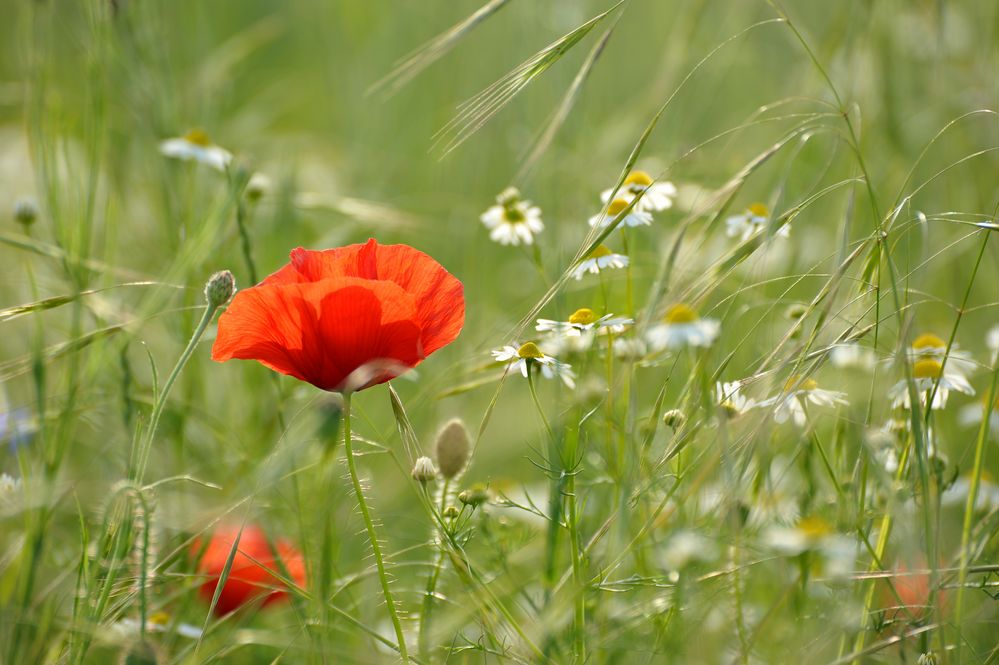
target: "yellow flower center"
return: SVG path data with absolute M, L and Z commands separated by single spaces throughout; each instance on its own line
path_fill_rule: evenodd
M 526 221 L 526 217 L 518 206 L 514 203 L 504 206 L 504 218 L 509 222 L 514 224 L 523 223 Z
M 167 613 L 162 611 L 151 613 L 148 619 L 149 623 L 160 626 L 165 626 L 169 623 L 170 619 L 170 615 Z
M 190 143 L 198 146 L 205 147 L 212 145 L 211 139 L 203 129 L 195 128 L 187 132 L 184 137 L 185 140 Z
M 629 203 L 625 199 L 617 198 L 612 201 L 608 207 L 608 215 L 612 216 L 616 216 L 628 207 Z
M 601 244 L 590 253 L 588 258 L 598 258 L 610 255 L 613 253 L 606 245 Z
M 796 526 L 798 530 L 809 539 L 814 540 L 822 538 L 831 534 L 833 530 L 831 526 L 826 521 L 819 517 L 810 516 L 801 519 Z
M 796 375 L 789 378 L 785 384 L 784 389 L 785 392 L 790 392 L 791 390 L 810 391 L 816 390 L 818 386 L 817 382 L 812 378 L 802 379 L 800 376 Z
M 519 358 L 526 359 L 541 359 L 544 355 L 538 346 L 533 342 L 524 343 L 519 349 L 517 353 Z
M 764 203 L 760 202 L 755 202 L 748 207 L 748 211 L 755 216 L 762 217 L 769 217 L 769 209 Z
M 569 323 L 573 324 L 588 325 L 593 323 L 598 318 L 592 309 L 586 308 L 582 308 L 575 311 L 569 318 Z
M 925 333 L 920 335 L 913 341 L 912 346 L 913 349 L 920 350 L 934 348 L 944 348 L 947 346 L 946 342 L 939 337 L 931 333 Z
M 693 308 L 686 304 L 682 303 L 678 303 L 673 305 L 667 310 L 663 320 L 669 324 L 676 324 L 689 323 L 699 320 L 699 315 Z
M 639 170 L 635 170 L 630 172 L 624 181 L 623 186 L 636 185 L 646 187 L 652 184 L 653 180 L 651 176 L 646 172 Z
M 940 379 L 943 369 L 941 363 L 932 359 L 925 359 L 917 362 L 913 365 L 913 374 L 914 378 L 921 379 L 927 378 L 934 379 Z

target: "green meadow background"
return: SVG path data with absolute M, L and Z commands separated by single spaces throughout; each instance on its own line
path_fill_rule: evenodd
M 241 209 L 257 279 L 281 267 L 296 246 L 318 249 L 359 242 L 407 243 L 433 256 L 464 283 L 468 317 L 461 337 L 394 384 L 424 451 L 448 418 L 463 418 L 477 444 L 461 488 L 480 481 L 520 502 L 529 494 L 545 510 L 550 480 L 538 466 L 547 442 L 525 381 L 490 366 L 489 349 L 531 337 L 516 328 L 581 249 L 604 190 L 616 184 L 655 113 L 670 99 L 634 164 L 681 187 L 678 205 L 629 237 L 636 314 L 656 318 L 671 301 L 696 301 L 702 315 L 721 319 L 721 337 L 699 367 L 690 356 L 624 371 L 607 386 L 600 370 L 583 366 L 575 393 L 541 381 L 540 398 L 549 418 L 590 432 L 576 479 L 584 544 L 617 516 L 587 562 L 585 660 L 574 647 L 573 597 L 546 598 L 540 587 L 548 522 L 544 515 L 497 504 L 480 508 L 468 523 L 466 551 L 482 580 L 544 652 L 532 653 L 481 586 L 467 584 L 445 560 L 427 662 L 752 663 L 813 662 L 854 662 L 912 663 L 931 650 L 941 662 L 988 663 L 999 659 L 994 572 L 969 574 L 958 624 L 952 587 L 928 631 L 917 622 L 880 628 L 866 603 L 871 556 L 861 548 L 849 577 L 833 580 L 802 557 L 776 557 L 756 532 L 735 527 L 727 510 L 697 510 L 709 485 L 737 503 L 726 465 L 707 455 L 721 430 L 699 429 L 679 459 L 623 480 L 604 457 L 603 423 L 578 425 L 573 414 L 609 409 L 625 458 L 637 454 L 647 437 L 661 454 L 671 440 L 658 415 L 671 407 L 698 418 L 701 383 L 752 376 L 776 348 L 754 398 L 778 392 L 795 360 L 850 331 L 878 353 L 876 373 L 817 366 L 820 385 L 849 393 L 851 405 L 819 417 L 814 430 L 835 452 L 840 495 L 815 461 L 812 508 L 839 532 L 876 538 L 885 510 L 898 518 L 887 551 L 916 568 L 927 565 L 923 516 L 901 507 L 920 482 L 859 473 L 875 463 L 865 441 L 892 413 L 884 393 L 903 373 L 889 362 L 907 334 L 951 335 L 981 363 L 969 377 L 981 396 L 990 390 L 986 331 L 998 322 L 997 242 L 972 223 L 993 221 L 999 198 L 999 120 L 989 111 L 999 103 L 999 3 L 969 0 L 788 1 L 781 6 L 746 0 L 511 0 L 398 89 L 370 89 L 410 53 L 480 8 L 478 1 L 0 0 L 0 411 L 7 414 L 0 471 L 23 480 L 23 497 L 0 510 L 0 663 L 111 663 L 137 643 L 118 624 L 139 614 L 136 516 L 149 519 L 148 609 L 206 631 L 199 641 L 170 631 L 149 635 L 159 663 L 370 663 L 398 661 L 371 633 L 393 638 L 342 458 L 335 398 L 250 362 L 212 363 L 210 327 L 169 395 L 142 483 L 126 486 L 133 443 L 203 311 L 203 286 L 210 273 L 229 268 L 242 288 L 254 282 L 235 217 Z M 414 654 L 427 574 L 437 557 L 432 522 L 409 475 L 414 447 L 403 443 L 386 386 L 353 398 L 361 464 Z M 300 547 L 309 563 L 309 588 L 284 606 L 208 621 L 188 555 L 191 539 L 219 520 L 251 520 Z M 611 12 L 462 143 L 448 151 L 448 127 L 462 104 L 549 44 L 614 6 Z M 477 217 L 512 183 L 542 209 L 545 228 L 533 250 L 494 244 Z M 793 215 L 786 245 L 766 247 L 719 267 L 739 241 L 725 237 L 723 220 L 756 200 Z M 747 469 L 810 444 L 758 411 L 738 427 L 735 466 Z M 584 306 L 628 314 L 624 274 L 608 278 L 606 306 L 596 281 L 567 282 L 539 315 L 557 320 Z M 158 143 L 198 126 L 235 155 L 233 177 L 160 155 Z M 956 411 L 974 399 L 952 394 L 952 407 L 935 415 L 948 479 L 975 468 L 977 429 L 960 425 Z M 932 529 L 943 569 L 958 569 L 964 504 L 935 511 Z M 674 534 L 692 528 L 712 544 L 713 555 L 674 575 L 662 555 Z M 855 248 L 861 251 L 823 308 L 808 306 L 804 334 L 778 347 L 792 326 L 787 307 L 812 302 Z M 971 564 L 996 564 L 995 508 L 974 514 Z M 592 48 L 614 26 L 561 124 L 550 124 Z M 237 183 L 252 171 L 268 174 L 273 186 L 257 203 L 247 201 Z M 39 218 L 27 229 L 13 220 L 16 201 L 36 200 Z M 999 476 L 996 443 L 987 442 L 977 470 Z M 522 169 L 548 126 L 555 132 L 525 174 Z M 563 539 L 557 570 L 569 569 L 571 554 Z M 653 510 L 672 491 L 669 516 Z M 137 487 L 148 504 L 128 499 Z

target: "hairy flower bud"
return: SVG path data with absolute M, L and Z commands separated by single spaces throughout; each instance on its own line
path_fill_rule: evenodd
M 678 409 L 671 409 L 663 414 L 663 424 L 675 430 L 682 428 L 686 422 L 687 419 L 684 413 Z
M 205 287 L 205 297 L 209 305 L 214 308 L 220 307 L 228 302 L 232 297 L 236 291 L 236 286 L 234 277 L 230 271 L 224 270 L 213 274 L 209 279 Z
M 466 505 L 476 507 L 484 503 L 489 500 L 489 493 L 487 488 L 481 484 L 477 484 L 459 493 L 458 497 L 459 501 Z
M 16 202 L 14 210 L 14 217 L 17 222 L 22 224 L 27 227 L 35 221 L 38 215 L 38 209 L 36 204 L 31 199 L 21 199 Z
M 459 516 L 460 512 L 455 506 L 450 505 L 445 508 L 443 512 L 443 516 L 448 519 L 453 519 Z
M 461 419 L 455 418 L 444 425 L 437 437 L 435 445 L 435 452 L 441 475 L 449 481 L 459 475 L 464 468 L 469 458 L 470 452 L 469 436 L 466 427 Z
M 416 460 L 411 473 L 413 478 L 420 483 L 424 484 L 435 479 L 437 472 L 431 459 L 425 456 L 421 456 Z

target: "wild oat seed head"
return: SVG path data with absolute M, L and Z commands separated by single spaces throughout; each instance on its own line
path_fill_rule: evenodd
M 435 452 L 441 475 L 447 480 L 451 480 L 460 474 L 467 464 L 470 454 L 470 441 L 466 426 L 460 418 L 455 418 L 445 424 L 438 434 L 435 444 Z
M 206 284 L 204 292 L 206 300 L 211 307 L 215 308 L 220 307 L 228 302 L 232 297 L 236 290 L 235 278 L 229 270 L 224 270 L 215 273 L 211 276 Z

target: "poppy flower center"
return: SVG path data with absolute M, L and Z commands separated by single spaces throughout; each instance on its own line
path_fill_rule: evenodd
M 931 333 L 925 333 L 920 335 L 913 341 L 912 346 L 913 349 L 920 350 L 936 348 L 946 348 L 946 342 L 939 337 Z
M 927 378 L 932 379 L 939 379 L 942 375 L 942 364 L 932 359 L 925 359 L 917 362 L 913 365 L 913 374 L 914 378 L 921 379 Z
M 639 170 L 635 170 L 630 172 L 624 181 L 624 185 L 629 186 L 636 185 L 640 187 L 647 187 L 653 183 L 653 179 L 647 172 Z
M 184 137 L 186 141 L 192 144 L 203 147 L 207 147 L 211 145 L 211 140 L 206 131 L 199 128 L 195 128 L 187 132 Z
M 667 311 L 663 320 L 669 324 L 676 324 L 691 323 L 697 321 L 699 317 L 698 313 L 693 308 L 686 304 L 682 303 L 678 303 L 671 306 Z
M 769 215 L 769 211 L 768 207 L 764 204 L 760 202 L 755 202 L 748 207 L 748 211 L 753 215 L 759 217 L 766 217 Z
M 574 312 L 569 318 L 569 323 L 573 324 L 586 325 L 592 324 L 597 318 L 596 314 L 590 308 L 581 308 Z
M 609 204 L 607 212 L 609 216 L 616 216 L 626 209 L 630 203 L 624 199 L 620 198 L 616 198 Z
M 538 346 L 533 342 L 527 342 L 520 347 L 517 352 L 518 357 L 522 359 L 532 359 L 536 360 L 544 357 L 544 355 Z

